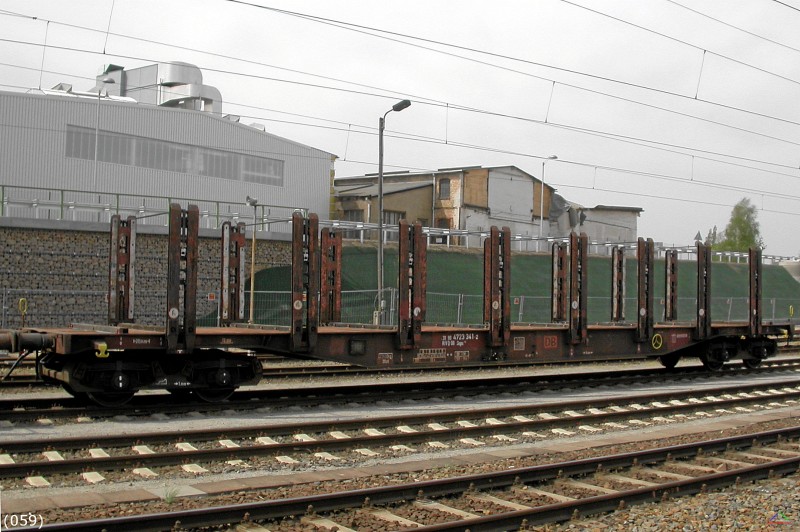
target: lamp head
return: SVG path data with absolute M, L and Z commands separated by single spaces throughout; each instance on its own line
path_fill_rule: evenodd
M 258 199 L 256 198 L 252 198 L 248 195 L 246 199 L 246 203 L 250 206 L 253 207 L 257 206 L 258 202 Z
M 405 99 L 393 105 L 392 108 L 393 111 L 398 112 L 403 110 L 409 107 L 411 104 L 410 100 L 406 99 Z

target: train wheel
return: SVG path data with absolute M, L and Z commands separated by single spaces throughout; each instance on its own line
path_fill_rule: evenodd
M 195 389 L 193 392 L 198 398 L 205 402 L 212 403 L 216 403 L 221 402 L 229 398 L 233 393 L 235 389 L 233 388 L 217 388 L 213 389 Z
M 659 361 L 663 367 L 670 370 L 675 368 L 681 357 L 675 354 L 669 354 L 671 355 L 666 355 L 659 357 Z
M 743 361 L 744 366 L 749 369 L 754 369 L 760 366 L 762 362 L 762 359 L 756 358 L 744 358 Z
M 701 355 L 700 359 L 705 368 L 710 371 L 717 371 L 721 370 L 724 364 L 724 361 L 713 358 L 706 355 Z
M 135 392 L 87 392 L 86 395 L 88 399 L 101 406 L 108 407 L 117 407 L 126 404 L 133 396 Z

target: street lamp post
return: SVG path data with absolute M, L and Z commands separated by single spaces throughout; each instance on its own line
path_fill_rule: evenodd
M 100 109 L 100 105 L 101 93 L 104 85 L 109 84 L 114 84 L 115 80 L 110 77 L 105 77 L 98 81 L 100 85 L 98 88 L 97 104 L 96 111 L 96 121 L 95 142 L 94 157 L 93 180 L 94 190 L 97 190 L 98 183 L 97 180 L 98 153 L 99 145 L 99 131 Z
M 384 244 L 383 227 L 384 210 L 383 195 L 383 172 L 384 136 L 385 120 L 387 115 L 393 111 L 398 112 L 408 108 L 411 104 L 410 100 L 405 99 L 397 103 L 379 119 L 379 155 L 378 178 L 378 253 L 377 280 L 377 307 L 375 318 L 376 324 L 380 325 L 383 321 L 383 315 L 385 304 L 383 297 Z
M 546 159 L 542 161 L 542 176 L 541 180 L 540 203 L 540 217 L 539 238 L 541 239 L 543 235 L 544 211 L 545 180 L 545 164 L 547 160 L 555 160 L 559 158 L 555 155 L 551 155 Z M 538 250 L 538 244 L 537 247 Z
M 249 317 L 248 324 L 254 324 L 254 294 L 255 272 L 256 233 L 257 227 L 257 220 L 256 222 L 258 201 L 256 198 L 252 198 L 248 195 L 245 202 L 254 209 L 253 222 L 253 232 L 251 248 L 250 288 L 250 300 Z

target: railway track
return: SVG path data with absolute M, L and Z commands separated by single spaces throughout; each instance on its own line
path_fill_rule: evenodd
M 690 495 L 739 483 L 794 473 L 800 465 L 800 426 L 732 437 L 542 465 L 519 467 L 479 474 L 282 499 L 151 514 L 44 525 L 41 530 L 102 530 L 134 528 L 140 530 L 192 529 L 216 526 L 240 526 L 244 529 L 262 527 L 274 531 L 335 527 L 342 532 L 361 529 L 413 529 L 422 531 L 507 530 L 566 521 L 578 517 L 611 511 L 624 506 Z
M 670 380 L 701 378 L 719 379 L 744 375 L 752 376 L 782 372 L 790 374 L 800 370 L 800 362 L 775 360 L 755 370 L 732 364 L 722 371 L 709 372 L 698 366 L 665 373 L 664 369 L 655 369 L 561 374 L 555 375 L 517 375 L 487 376 L 390 383 L 349 383 L 345 385 L 239 390 L 229 400 L 220 403 L 176 402 L 175 397 L 167 394 L 157 394 L 137 396 L 123 407 L 96 407 L 68 397 L 50 397 L 18 399 L 11 395 L 0 399 L 0 410 L 7 421 L 13 423 L 83 419 L 102 419 L 122 415 L 126 416 L 179 415 L 189 413 L 212 413 L 234 409 L 239 412 L 251 411 L 264 408 L 281 409 L 288 407 L 318 407 L 323 404 L 329 407 L 344 404 L 374 404 L 380 401 L 428 400 L 432 397 L 442 400 L 455 397 L 533 393 L 570 387 L 584 389 L 608 386 L 640 385 L 649 382 L 663 382 L 666 374 Z
M 763 384 L 748 386 L 737 385 L 695 390 L 640 394 L 564 402 L 512 406 L 360 419 L 268 425 L 186 431 L 163 431 L 122 436 L 97 436 L 59 439 L 55 438 L 0 441 L 0 476 L 7 488 L 55 484 L 93 483 L 105 480 L 102 471 L 128 471 L 119 480 L 158 477 L 163 467 L 189 474 L 221 473 L 231 466 L 279 471 L 300 464 L 348 464 L 375 457 L 395 457 L 430 450 L 456 448 L 470 449 L 586 434 L 593 434 L 710 418 L 746 412 L 784 408 L 800 404 L 800 380 L 790 385 Z

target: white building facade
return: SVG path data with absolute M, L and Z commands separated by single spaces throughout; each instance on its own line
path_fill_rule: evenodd
M 239 123 L 238 117 L 222 116 L 220 94 L 213 87 L 203 86 L 194 66 L 183 63 L 160 68 L 160 72 L 176 72 L 188 79 L 184 98 L 177 97 L 180 86 L 170 81 L 169 92 L 159 91 L 161 105 L 145 105 L 125 96 L 124 72 L 119 66 L 98 77 L 100 81 L 94 91 L 80 92 L 62 84 L 56 90 L 19 93 L 0 91 L 0 216 L 94 222 L 107 222 L 111 214 L 153 216 L 155 220 L 144 218 L 139 222 L 163 224 L 166 218 L 157 215 L 167 211 L 170 202 L 198 204 L 202 215 L 201 227 L 216 228 L 225 220 L 252 219 L 255 211 L 245 204 L 246 196 L 257 198 L 259 218 L 287 218 L 295 208 L 328 215 L 334 155 L 269 133 L 260 128 Z

